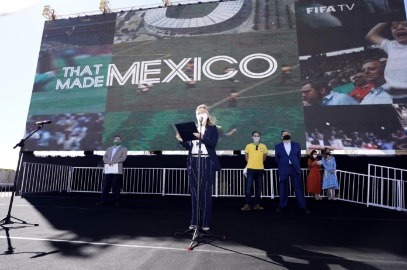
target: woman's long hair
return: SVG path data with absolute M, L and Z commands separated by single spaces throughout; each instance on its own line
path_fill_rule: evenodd
M 314 152 L 315 153 L 317 154 L 317 151 L 316 150 L 312 150 L 310 154 L 310 159 L 312 160 L 316 160 L 313 156 Z
M 324 151 L 324 159 L 326 160 L 329 155 L 328 154 L 329 152 L 330 154 L 331 150 L 330 148 L 325 148 Z

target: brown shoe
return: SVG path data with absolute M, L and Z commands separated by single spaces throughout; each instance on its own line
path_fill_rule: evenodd
M 251 207 L 247 204 L 245 204 L 244 207 L 241 208 L 242 211 L 250 211 L 251 209 Z
M 263 210 L 264 208 L 258 204 L 257 204 L 252 208 L 255 210 Z
M 107 205 L 108 204 L 104 201 L 100 201 L 95 204 L 97 206 Z
M 312 212 L 306 207 L 302 209 L 304 212 L 304 213 L 309 214 Z

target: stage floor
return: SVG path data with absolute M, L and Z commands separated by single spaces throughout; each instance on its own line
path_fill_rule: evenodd
M 407 213 L 392 211 L 337 201 L 307 199 L 312 214 L 301 213 L 296 207 L 296 199 L 290 199 L 288 211 L 281 213 L 275 213 L 278 200 L 263 199 L 264 210 L 243 212 L 239 209 L 244 205 L 244 198 L 213 198 L 213 225 L 211 232 L 226 239 L 204 239 L 191 251 L 187 250 L 193 236 L 175 236 L 174 232 L 182 232 L 188 229 L 190 213 L 190 198 L 166 196 L 124 196 L 121 206 L 96 206 L 97 196 L 86 194 L 54 194 L 45 196 L 15 197 L 11 215 L 30 223 L 38 223 L 39 227 L 19 224 L 6 225 L 7 229 L 0 227 L 0 269 L 99 269 L 237 269 L 369 269 L 407 269 Z M 0 218 L 6 217 L 10 198 L 2 196 L 0 200 Z

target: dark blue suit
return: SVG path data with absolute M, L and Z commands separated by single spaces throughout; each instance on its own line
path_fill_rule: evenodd
M 299 144 L 295 142 L 291 142 L 291 150 L 288 156 L 284 146 L 284 142 L 275 145 L 275 159 L 278 165 L 280 202 L 278 207 L 283 208 L 287 206 L 289 191 L 289 179 L 291 179 L 291 183 L 294 189 L 298 205 L 302 209 L 306 208 L 306 204 L 304 194 L 303 186 L 301 180 L 301 169 L 300 165 L 301 153 L 301 148 Z
M 189 182 L 191 194 L 192 210 L 191 225 L 196 225 L 204 227 L 211 227 L 212 199 L 212 184 L 215 171 L 219 171 L 221 169 L 215 148 L 218 141 L 218 132 L 216 126 L 206 125 L 205 130 L 201 143 L 206 147 L 209 156 L 202 156 L 200 166 L 200 178 L 201 182 L 199 188 L 199 213 L 197 213 L 198 164 L 198 157 L 192 155 L 192 141 L 184 142 L 180 142 L 183 147 L 189 151 L 187 163 Z M 199 219 L 197 219 L 197 214 L 199 214 Z

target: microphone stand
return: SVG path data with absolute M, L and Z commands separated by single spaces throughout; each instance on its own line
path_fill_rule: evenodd
M 203 236 L 206 232 L 202 229 L 200 217 L 200 188 L 202 180 L 201 173 L 201 148 L 202 144 L 201 139 L 203 138 L 198 138 L 198 153 L 197 180 L 197 185 L 196 206 L 196 226 L 193 230 L 192 240 L 189 246 L 188 245 L 188 250 L 192 250 L 194 242 L 197 241 L 198 238 Z M 200 137 L 201 137 L 202 125 L 202 121 L 203 119 L 201 117 L 199 127 L 199 131 Z
M 0 225 L 4 230 L 6 234 L 8 248 L 6 249 L 8 250 L 3 253 L 4 254 L 12 254 L 14 253 L 14 249 L 15 249 L 12 245 L 10 237 L 10 233 L 9 232 L 10 228 L 2 225 Z
M 175 233 L 175 235 L 179 235 L 192 234 L 192 239 L 190 244 L 187 249 L 192 251 L 194 247 L 198 246 L 202 243 L 206 243 L 214 241 L 214 239 L 207 241 L 200 241 L 200 239 L 206 238 L 206 239 L 210 238 L 214 238 L 225 239 L 225 236 L 215 236 L 209 232 L 202 229 L 201 221 L 200 216 L 200 188 L 202 180 L 201 169 L 201 163 L 202 159 L 201 155 L 202 153 L 201 149 L 202 143 L 202 138 L 199 138 L 198 143 L 198 158 L 197 175 L 198 175 L 197 179 L 196 212 L 196 224 L 195 228 L 189 229 L 182 233 Z M 199 128 L 200 126 L 199 132 L 201 135 L 202 128 L 202 124 L 203 120 L 201 117 Z M 196 245 L 193 244 L 196 242 Z
M 23 139 L 12 148 L 14 149 L 20 147 L 19 155 L 16 172 L 15 175 L 14 182 L 12 190 L 12 194 L 10 200 L 7 216 L 1 220 L 0 221 L 0 225 L 16 224 L 22 224 L 35 226 L 39 226 L 39 224 L 28 223 L 25 221 L 21 219 L 12 216 L 11 213 L 12 208 L 16 190 L 17 190 L 17 183 L 21 166 L 21 164 L 23 153 L 23 149 L 25 145 L 25 141 L 29 138 L 35 133 L 42 128 L 43 128 L 44 123 L 39 123 L 37 129 L 30 133 L 27 137 Z M 18 221 L 19 222 L 12 221 L 11 218 L 12 218 Z

